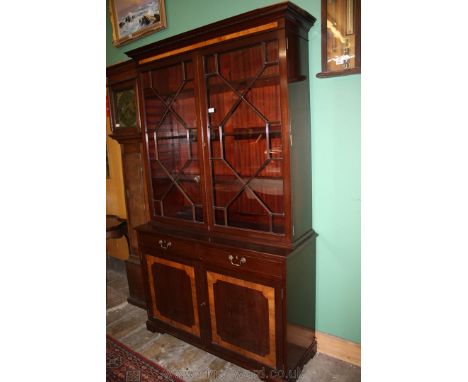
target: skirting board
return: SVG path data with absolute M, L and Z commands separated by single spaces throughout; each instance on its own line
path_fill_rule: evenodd
M 288 341 L 302 346 L 306 346 L 313 340 L 314 334 L 317 339 L 317 351 L 327 355 L 350 363 L 361 367 L 361 345 L 359 344 L 330 335 L 299 326 L 288 324 L 287 333 Z

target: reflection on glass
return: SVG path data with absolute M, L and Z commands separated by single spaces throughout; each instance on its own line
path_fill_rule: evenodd
M 127 89 L 115 93 L 116 119 L 115 128 L 130 128 L 136 126 L 136 112 L 135 97 L 135 93 L 134 89 Z
M 201 176 L 198 149 L 198 129 L 196 121 L 196 109 L 192 61 L 181 61 L 168 66 L 142 73 L 142 84 L 145 106 L 146 128 L 151 179 L 153 205 L 154 209 L 153 215 L 196 222 L 203 222 L 203 199 L 201 189 Z
M 339 71 L 349 69 L 356 68 L 356 47 L 355 22 L 355 16 L 354 12 L 355 6 L 355 0 L 327 0 L 327 71 Z
M 213 183 L 213 209 L 215 225 L 240 228 L 284 234 L 284 197 L 281 126 L 281 115 L 279 101 L 279 70 L 278 41 L 273 40 L 221 53 L 205 56 L 204 63 L 207 90 L 210 149 L 210 160 Z

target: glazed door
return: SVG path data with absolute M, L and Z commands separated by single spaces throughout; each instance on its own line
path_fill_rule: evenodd
M 163 60 L 153 67 L 143 70 L 140 74 L 140 80 L 142 91 L 142 106 L 147 150 L 150 181 L 150 195 L 152 211 L 152 216 L 158 219 L 164 218 L 201 223 L 205 221 L 203 211 L 203 195 L 201 166 L 199 121 L 197 117 L 197 107 L 198 103 L 195 76 L 195 65 L 190 55 Z
M 148 287 L 151 304 L 150 312 L 152 317 L 181 330 L 200 338 L 200 327 L 198 307 L 198 302 L 196 290 L 195 267 L 189 264 L 147 255 L 146 258 Z
M 211 343 L 274 368 L 277 364 L 276 347 L 276 328 L 281 324 L 277 322 L 275 287 L 244 280 L 213 271 L 206 271 L 207 280 L 211 330 Z
M 204 84 L 206 92 L 207 120 L 207 133 L 209 145 L 209 158 L 212 183 L 211 187 L 213 216 L 215 226 L 230 228 L 234 227 L 278 234 L 285 234 L 285 224 L 283 168 L 283 126 L 281 112 L 279 42 L 276 34 L 270 34 L 262 38 L 257 38 L 244 42 L 207 51 L 203 57 Z

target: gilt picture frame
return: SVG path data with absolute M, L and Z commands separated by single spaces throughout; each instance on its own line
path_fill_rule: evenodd
M 165 0 L 109 0 L 109 10 L 113 33 L 113 45 L 118 47 L 147 35 L 166 28 L 167 26 L 165 8 Z

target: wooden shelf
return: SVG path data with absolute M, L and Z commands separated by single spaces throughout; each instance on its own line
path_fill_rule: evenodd
M 206 85 L 208 94 L 209 93 L 232 92 L 232 89 L 220 78 L 215 82 L 210 84 L 209 79 L 216 78 L 217 74 L 211 74 L 205 77 L 207 77 Z M 268 86 L 279 86 L 279 73 L 274 75 L 268 75 L 259 77 L 253 84 L 250 88 L 256 88 Z M 253 81 L 254 77 L 244 78 L 240 80 L 232 80 L 226 79 L 227 82 L 233 87 L 239 91 L 243 90 Z
M 265 126 L 261 127 L 257 127 L 237 128 L 231 129 L 234 131 L 228 132 L 223 132 L 223 136 L 229 137 L 233 137 L 236 139 L 252 139 L 256 138 L 261 134 L 266 134 L 266 130 Z M 281 126 L 279 123 L 275 123 L 275 125 L 269 127 L 269 135 L 279 136 L 281 133 Z M 210 134 L 210 140 L 219 140 L 219 133 L 216 127 L 212 127 Z
M 265 127 L 250 127 L 246 128 L 235 128 L 230 132 L 224 132 L 223 135 L 225 137 L 233 137 L 236 139 L 251 139 L 258 138 L 258 136 L 266 134 L 266 131 Z M 276 137 L 281 135 L 281 125 L 269 126 L 269 135 L 272 136 L 276 136 Z M 183 139 L 187 139 L 187 137 L 184 133 L 180 135 L 168 136 L 157 137 L 158 141 L 166 140 Z M 219 140 L 219 133 L 215 126 L 210 133 L 210 140 Z M 197 142 L 198 138 L 196 135 L 190 136 L 191 142 Z M 146 133 L 151 134 L 154 132 L 154 129 L 148 129 Z M 262 137 L 263 140 L 266 137 Z
M 218 176 L 220 175 L 215 175 L 214 179 L 213 179 L 215 184 L 219 183 L 220 184 L 230 183 L 234 183 L 234 180 L 238 181 L 238 178 L 234 176 L 228 176 L 224 175 Z M 265 176 L 258 176 L 253 179 L 255 179 L 259 181 L 265 180 L 274 181 L 279 180 L 283 180 L 283 177 Z M 241 175 L 241 179 L 246 182 L 250 179 L 250 177 L 242 176 Z
M 259 230 L 269 232 L 269 224 L 263 223 L 259 221 L 259 214 L 251 214 L 243 212 L 239 212 L 229 211 L 228 214 L 228 218 L 229 226 L 236 227 L 244 229 Z M 271 232 L 278 233 L 274 231 L 284 232 L 284 226 L 279 224 L 274 227 L 277 229 Z M 215 224 L 219 226 L 224 226 L 224 224 L 219 224 Z M 263 215 L 266 220 L 268 215 Z
M 187 89 L 182 89 L 179 93 L 176 99 L 193 98 L 195 98 L 194 88 L 189 88 Z M 144 98 L 147 100 L 152 98 L 160 100 L 151 88 L 144 88 L 143 91 Z M 155 89 L 155 90 L 159 95 L 161 97 L 165 99 L 171 99 L 177 94 L 176 92 L 162 93 Z
M 185 135 L 176 135 L 174 136 L 158 137 L 157 140 L 159 141 L 166 140 L 183 139 L 187 139 L 187 136 Z M 196 135 L 191 137 L 191 142 L 197 142 L 197 137 Z M 154 131 L 148 131 L 148 134 L 150 134 Z
M 256 177 L 249 182 L 249 188 L 256 192 L 267 195 L 276 196 L 284 196 L 284 183 L 282 177 Z M 220 194 L 236 192 L 243 186 L 237 178 L 228 176 L 224 177 L 216 176 L 213 179 L 214 188 L 215 192 Z M 246 182 L 251 178 L 243 177 L 243 181 Z
M 269 75 L 258 78 L 250 88 L 258 88 L 268 86 L 279 86 L 279 75 Z M 223 81 L 220 78 L 216 83 L 212 84 L 206 83 L 207 91 L 211 94 L 233 92 L 231 88 Z M 241 92 L 253 79 L 253 77 L 234 81 L 227 80 L 234 88 Z M 184 89 L 179 92 L 176 99 L 195 98 L 194 88 Z M 152 98 L 160 100 L 154 93 L 151 88 L 145 88 L 143 91 L 144 98 L 148 100 Z M 156 92 L 164 99 L 172 99 L 176 94 L 176 92 L 167 92 L 163 93 L 155 89 Z M 213 76 L 207 78 L 214 78 L 214 74 Z
M 195 174 L 191 175 L 187 174 L 188 175 L 182 175 L 178 176 L 176 175 L 173 177 L 177 177 L 178 182 L 179 180 L 186 181 L 196 183 L 200 183 L 201 179 L 201 175 L 199 174 Z M 152 176 L 151 179 L 154 180 L 164 180 L 172 182 L 172 181 L 169 177 L 165 176 Z
M 234 184 L 238 182 L 238 178 L 234 176 L 214 176 L 214 184 L 230 184 Z M 178 180 L 195 182 L 198 183 L 201 181 L 201 174 L 188 174 L 184 175 L 179 175 Z M 282 177 L 266 176 L 259 176 L 255 177 L 253 181 L 261 182 L 272 181 L 282 181 L 283 179 Z M 169 177 L 165 176 L 156 176 L 152 175 L 152 180 L 166 180 L 173 182 Z M 241 177 L 246 183 L 251 177 Z

